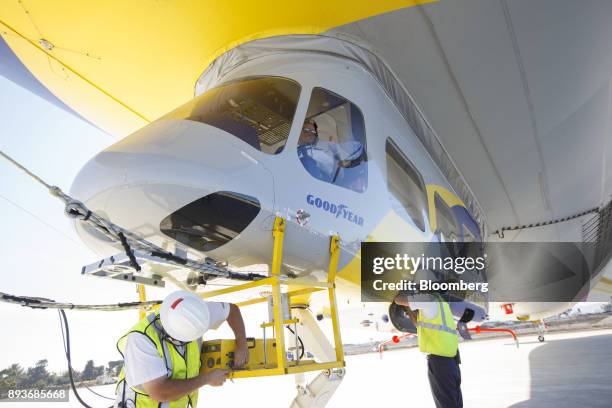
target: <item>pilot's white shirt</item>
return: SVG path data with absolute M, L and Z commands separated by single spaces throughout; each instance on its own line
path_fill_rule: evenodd
M 136 387 L 158 378 L 166 376 L 168 372 L 164 361 L 157 352 L 157 348 L 151 340 L 141 333 L 132 333 L 128 335 L 124 356 L 124 363 L 126 379 L 129 386 Z M 228 303 L 222 302 L 207 302 L 209 307 L 211 324 L 209 329 L 217 329 L 228 317 L 230 308 Z M 177 346 L 177 351 L 184 355 L 184 346 Z
M 339 143 L 318 140 L 315 144 L 304 145 L 305 153 L 311 157 L 316 163 L 320 171 L 331 181 L 337 171 L 338 161 L 347 160 L 356 160 L 361 156 L 363 147 L 362 143 L 355 141 L 351 141 Z

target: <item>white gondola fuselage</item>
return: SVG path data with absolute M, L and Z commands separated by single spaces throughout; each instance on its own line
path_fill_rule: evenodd
M 278 214 L 288 219 L 283 256 L 283 272 L 293 276 L 325 273 L 327 267 L 330 234 L 337 233 L 341 236 L 340 285 L 341 295 L 359 305 L 359 244 L 364 241 L 431 241 L 436 233 L 444 239 L 481 239 L 481 231 L 396 106 L 373 75 L 357 63 L 323 54 L 297 53 L 257 58 L 240 65 L 192 101 L 111 146 L 91 159 L 76 178 L 71 193 L 86 203 L 90 209 L 108 217 L 114 222 L 169 250 L 184 249 L 194 258 L 209 257 L 236 267 L 271 263 L 273 218 Z M 83 225 L 77 224 L 79 235 L 93 249 L 105 256 L 115 254 L 119 248 Z M 304 143 L 306 123 L 316 123 L 318 135 L 315 142 Z

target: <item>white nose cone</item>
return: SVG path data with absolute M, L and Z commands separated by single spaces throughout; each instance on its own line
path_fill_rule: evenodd
M 163 328 L 174 339 L 185 342 L 190 342 L 202 337 L 204 333 L 208 330 L 210 323 L 210 315 L 207 303 L 196 294 L 186 291 L 179 291 L 169 294 L 164 300 L 160 309 L 160 317 Z

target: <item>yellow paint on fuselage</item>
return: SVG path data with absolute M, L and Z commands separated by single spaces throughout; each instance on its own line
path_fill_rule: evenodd
M 318 34 L 338 26 L 402 8 L 428 3 L 433 0 L 400 0 L 360 1 L 349 0 L 294 2 L 271 0 L 264 3 L 249 1 L 191 1 L 109 0 L 100 2 L 69 0 L 48 1 L 44 0 L 30 1 L 4 0 L 0 9 L 0 32 L 7 43 L 32 73 L 59 98 L 95 125 L 116 135 L 125 135 L 181 105 L 192 98 L 196 81 L 212 60 L 231 48 L 251 40 L 287 34 Z M 54 49 L 45 49 L 38 41 L 43 37 Z

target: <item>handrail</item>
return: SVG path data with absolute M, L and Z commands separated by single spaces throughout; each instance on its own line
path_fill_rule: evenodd
M 411 333 L 405 333 L 401 335 L 395 335 L 389 340 L 382 342 L 378 345 L 378 349 L 380 358 L 382 359 L 382 354 L 384 350 L 384 346 L 388 344 L 393 343 L 397 344 L 403 339 L 407 337 L 416 336 L 415 334 Z
M 503 332 L 511 334 L 516 344 L 517 348 L 519 347 L 519 343 L 516 334 L 513 330 L 509 329 L 493 328 L 484 328 L 479 325 L 473 328 L 469 328 L 468 330 L 477 334 L 481 334 L 483 332 Z

